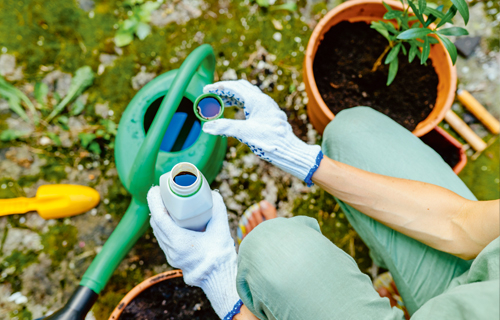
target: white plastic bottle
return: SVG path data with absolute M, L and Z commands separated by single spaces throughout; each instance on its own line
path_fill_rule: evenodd
M 203 231 L 211 218 L 213 204 L 210 186 L 205 178 L 195 165 L 187 162 L 181 162 L 174 166 L 170 172 L 163 174 L 160 178 L 160 187 L 162 200 L 168 212 L 176 224 L 184 228 L 196 231 Z

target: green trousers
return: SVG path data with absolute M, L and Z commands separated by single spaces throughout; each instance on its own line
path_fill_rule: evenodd
M 295 320 L 316 319 L 404 319 L 402 311 L 391 307 L 387 298 L 381 298 L 375 290 L 369 277 L 361 272 L 353 259 L 322 235 L 317 221 L 311 218 L 298 216 L 290 219 L 279 218 L 263 222 L 251 232 L 240 245 L 237 281 L 238 292 L 243 302 L 259 319 Z M 378 265 L 389 269 L 412 319 L 499 319 L 499 250 L 498 239 L 493 242 L 473 261 L 467 261 L 431 248 L 383 225 L 337 199 L 349 221 L 369 248 L 371 256 Z M 386 116 L 365 106 L 341 111 L 327 127 L 324 133 L 323 153 L 333 159 L 369 171 L 390 176 L 427 182 L 444 187 L 468 199 L 475 200 L 474 196 L 439 155 L 411 133 Z

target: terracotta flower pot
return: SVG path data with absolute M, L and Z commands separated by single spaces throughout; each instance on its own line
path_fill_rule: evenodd
M 464 149 L 462 144 L 442 128 L 436 126 L 435 128 L 420 138 L 422 141 L 432 148 L 442 156 L 446 161 L 445 157 L 453 157 L 458 161 L 453 167 L 453 171 L 457 174 L 464 168 L 467 162 L 467 157 Z
M 136 286 L 130 291 L 129 291 L 114 310 L 110 316 L 108 320 L 117 320 L 120 316 L 123 311 L 130 302 L 137 296 L 145 290 L 159 282 L 178 277 L 182 277 L 182 270 L 173 270 L 161 273 L 145 280 Z
M 309 100 L 307 110 L 309 118 L 315 129 L 321 134 L 326 126 L 334 117 L 334 115 L 324 102 L 321 96 L 316 83 L 313 72 L 313 62 L 319 45 L 323 38 L 325 33 L 333 26 L 342 21 L 357 22 L 363 21 L 369 23 L 376 21 L 381 20 L 387 11 L 383 5 L 381 0 L 351 0 L 339 5 L 329 12 L 318 24 L 315 28 L 308 43 L 304 63 L 304 79 L 306 90 Z M 437 124 L 443 120 L 446 113 L 451 107 L 455 96 L 457 76 L 456 69 L 453 65 L 448 53 L 440 40 L 438 44 L 431 46 L 430 55 L 434 67 L 439 79 L 437 98 L 434 108 L 426 119 L 419 123 L 413 132 L 417 136 L 421 136 L 432 130 Z M 390 0 L 384 1 L 393 8 L 401 10 L 403 9 L 401 2 Z

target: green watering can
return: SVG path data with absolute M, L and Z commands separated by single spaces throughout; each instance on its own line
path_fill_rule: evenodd
M 170 170 L 178 162 L 191 162 L 201 170 L 210 184 L 221 169 L 228 141 L 223 137 L 208 135 L 201 130 L 201 126 L 193 111 L 193 102 L 202 92 L 204 86 L 213 82 L 215 67 L 215 57 L 211 45 L 204 44 L 193 51 L 185 60 L 179 69 L 167 72 L 157 77 L 141 89 L 128 105 L 120 120 L 115 149 L 116 166 L 122 183 L 132 195 L 132 200 L 124 216 L 103 247 L 84 274 L 80 284 L 64 307 L 44 319 L 71 320 L 83 320 L 119 264 L 136 242 L 143 234 L 149 226 L 149 210 L 146 199 L 147 193 L 153 184 L 159 185 L 159 176 Z

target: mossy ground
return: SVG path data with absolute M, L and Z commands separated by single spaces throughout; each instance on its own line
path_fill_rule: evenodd
M 132 88 L 131 79 L 142 70 L 159 74 L 179 67 L 185 57 L 201 43 L 211 43 L 217 58 L 216 79 L 220 79 L 229 67 L 238 75 L 260 83 L 267 81 L 272 83 L 263 90 L 273 97 L 288 114 L 295 130 L 303 139 L 307 139 L 306 97 L 302 84 L 302 64 L 305 48 L 315 22 L 337 2 L 298 1 L 299 13 L 267 10 L 247 1 L 209 0 L 204 3 L 201 15 L 182 24 L 171 23 L 162 27 L 153 27 L 152 34 L 142 41 L 136 39 L 129 45 L 120 50 L 115 49 L 113 39 L 118 23 L 128 16 L 122 1 L 98 1 L 90 12 L 80 9 L 77 2 L 60 0 L 42 2 L 33 0 L 5 0 L 0 3 L 0 34 L 9 36 L 0 37 L 0 49 L 16 56 L 18 64 L 24 68 L 24 78 L 12 82 L 19 88 L 37 83 L 53 69 L 73 74 L 80 66 L 89 65 L 96 72 L 99 68 L 101 54 L 116 55 L 116 61 L 95 78 L 93 85 L 85 91 L 88 95 L 85 110 L 78 120 L 83 123 L 82 132 L 96 132 L 102 120 L 94 108 L 96 104 L 107 103 L 113 114 L 108 118 L 118 124 L 122 112 L 137 91 Z M 13 266 L 14 272 L 0 279 L 0 284 L 10 293 L 18 291 L 28 294 L 34 285 L 30 280 L 39 281 L 37 289 L 47 296 L 29 296 L 29 304 L 16 306 L 12 303 L 5 307 L 13 319 L 31 319 L 60 306 L 74 287 L 128 206 L 130 197 L 116 174 L 112 144 L 114 138 L 98 140 L 102 153 L 97 155 L 82 147 L 77 138 L 66 147 L 57 144 L 41 145 L 39 139 L 49 131 L 61 134 L 72 130 L 56 118 L 52 127 L 37 126 L 29 137 L 7 142 L 0 141 L 0 161 L 6 161 L 5 152 L 11 148 L 28 147 L 36 161 L 41 161 L 40 170 L 28 173 L 22 170 L 16 175 L 0 171 L 0 198 L 33 196 L 40 183 L 76 183 L 90 185 L 101 192 L 102 202 L 96 210 L 81 216 L 50 223 L 37 220 L 34 214 L 26 216 L 16 215 L 0 219 L 1 249 L 11 228 L 24 228 L 39 235 L 43 247 L 14 251 L 8 256 L 1 255 L 0 273 Z M 371 264 L 366 247 L 349 224 L 331 195 L 319 189 L 296 188 L 302 183 L 257 160 L 248 165 L 244 160 L 251 156 L 249 148 L 230 138 L 223 172 L 212 186 L 225 190 L 233 225 L 244 209 L 256 201 L 266 198 L 277 204 L 280 215 L 306 215 L 316 218 L 326 236 L 356 259 L 362 271 L 367 272 Z M 93 309 L 95 319 L 106 319 L 125 293 L 145 278 L 169 269 L 150 229 L 138 242 L 116 271 Z M 470 160 L 460 176 L 479 199 L 499 198 L 499 142 L 495 141 L 476 161 Z M 254 55 L 263 49 L 268 58 L 266 68 L 256 68 L 259 58 Z M 0 114 L 0 131 L 9 128 L 7 120 L 17 116 L 4 112 Z M 41 278 L 30 278 L 24 271 L 33 264 L 39 267 Z M 38 259 L 50 259 L 48 266 Z M 281 35 L 282 41 L 276 41 L 276 33 Z M 205 36 L 199 41 L 199 31 Z M 49 273 L 60 273 L 58 278 Z M 238 174 L 230 173 L 235 167 Z M 31 97 L 33 92 L 25 90 Z

